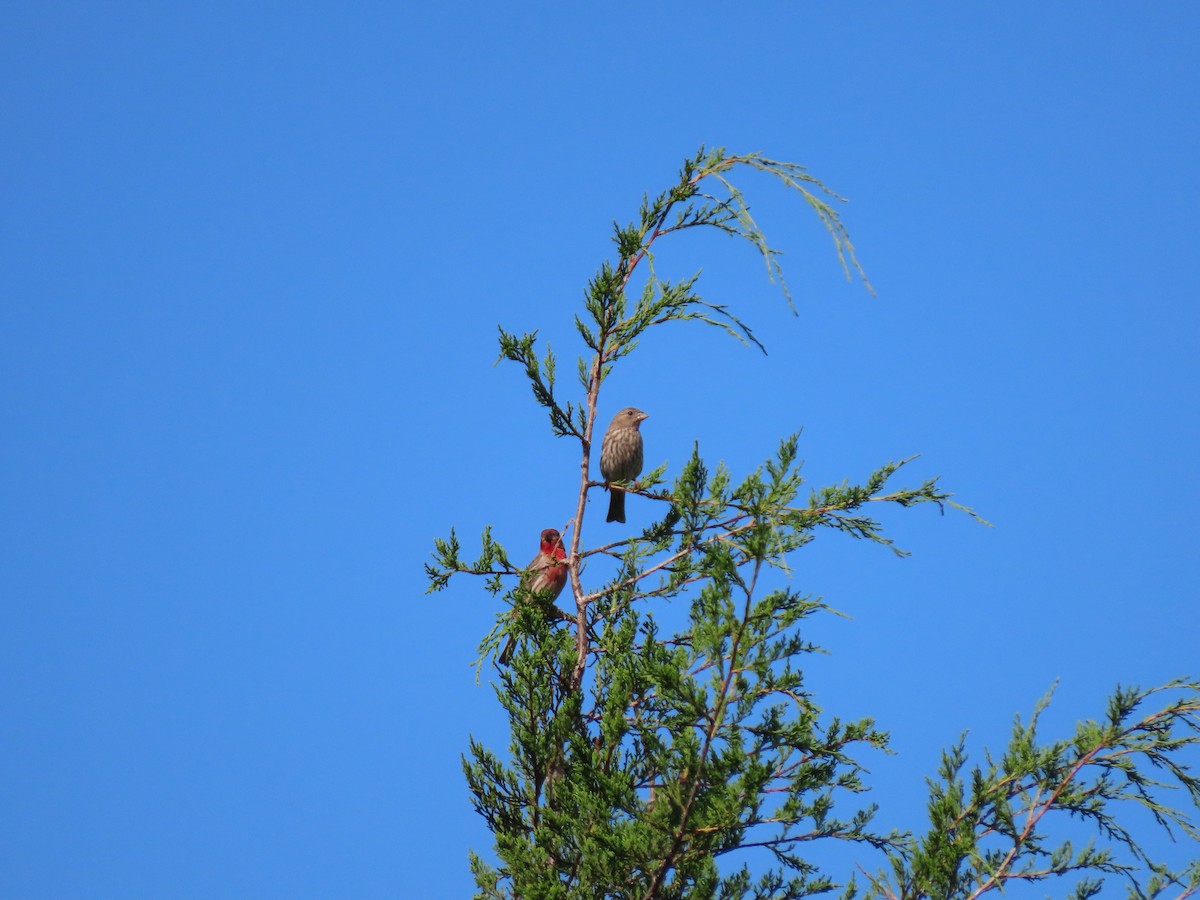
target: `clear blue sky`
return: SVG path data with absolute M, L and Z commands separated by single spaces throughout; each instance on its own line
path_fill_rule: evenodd
M 516 366 L 496 366 L 496 326 L 541 330 L 571 370 L 580 347 L 570 326 L 587 278 L 610 251 L 609 234 L 703 142 L 800 162 L 850 200 L 844 215 L 879 295 L 843 280 L 826 236 L 798 202 L 761 178 L 746 183 L 755 212 L 785 256 L 800 315 L 792 317 L 752 250 L 715 240 L 678 243 L 659 262 L 673 276 L 703 264 L 708 299 L 733 304 L 767 342 L 767 357 L 695 328 L 653 336 L 608 385 L 601 414 L 631 403 L 645 408 L 648 457 L 678 467 L 692 445 L 744 472 L 796 428 L 813 483 L 859 479 L 883 461 L 920 453 L 908 483 L 934 474 L 997 527 L 923 509 L 888 513 L 887 526 L 912 559 L 826 533 L 798 562 L 794 583 L 854 617 L 822 621 L 810 684 L 830 712 L 877 717 L 899 754 L 870 760 L 884 824 L 921 827 L 923 784 L 941 749 L 969 727 L 973 746 L 1001 744 L 1012 721 L 1060 678 L 1046 736 L 1096 714 L 1116 682 L 1148 685 L 1200 671 L 1196 620 L 1200 319 L 1197 297 L 1200 8 L 1194 4 L 746 4 L 487 5 L 8 3 L 0 14 L 0 391 L 5 435 L 0 443 L 0 897 L 464 897 L 471 890 L 465 851 L 490 847 L 484 823 L 471 811 L 459 766 L 469 733 L 499 745 L 505 738 L 492 690 L 467 666 L 497 607 L 474 583 L 428 598 L 421 568 L 434 538 L 456 525 L 470 550 L 485 523 L 524 561 L 539 529 L 569 518 L 576 450 L 550 436 Z M 631 501 L 631 528 L 649 517 Z

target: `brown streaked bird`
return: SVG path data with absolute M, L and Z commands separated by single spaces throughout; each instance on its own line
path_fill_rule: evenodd
M 643 466 L 643 439 L 639 429 L 641 424 L 649 415 L 634 407 L 627 407 L 618 412 L 614 417 L 603 438 L 600 459 L 600 472 L 610 493 L 609 509 L 606 521 L 625 522 L 625 491 L 611 488 L 612 481 L 632 481 L 640 474 Z
M 556 529 L 548 528 L 541 531 L 539 552 L 523 572 L 521 580 L 522 593 L 517 602 L 533 602 L 543 606 L 547 619 L 554 620 L 562 615 L 554 605 L 554 601 L 562 591 L 568 579 L 568 565 L 566 561 L 566 553 L 560 533 Z M 498 658 L 501 664 L 508 665 L 516 644 L 516 636 L 510 636 Z

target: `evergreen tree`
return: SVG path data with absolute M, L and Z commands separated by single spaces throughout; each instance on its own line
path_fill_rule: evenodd
M 578 361 L 579 399 L 562 399 L 554 353 L 537 354 L 535 335 L 500 332 L 500 356 L 521 365 L 554 435 L 576 441 L 582 454 L 578 496 L 560 548 L 569 588 L 554 605 L 562 580 L 522 574 L 486 528 L 477 560 L 464 562 L 456 536 L 435 540 L 435 562 L 426 567 L 432 592 L 460 573 L 482 576 L 489 592 L 511 603 L 482 642 L 479 664 L 494 664 L 512 735 L 506 755 L 472 740 L 463 766 L 474 804 L 495 837 L 496 867 L 471 854 L 480 898 L 796 898 L 841 888 L 844 897 L 969 898 L 1019 882 L 1069 878 L 1073 897 L 1094 896 L 1105 874 L 1123 876 L 1133 897 L 1188 896 L 1200 887 L 1200 863 L 1176 874 L 1153 862 L 1118 816 L 1123 800 L 1140 804 L 1163 827 L 1196 842 L 1198 833 L 1184 812 L 1163 802 L 1163 788 L 1181 787 L 1193 805 L 1200 805 L 1200 783 L 1180 761 L 1200 740 L 1200 683 L 1179 681 L 1152 690 L 1118 689 L 1103 721 L 1082 723 L 1070 740 L 1041 744 L 1033 722 L 1017 725 L 1006 753 L 968 771 L 962 743 L 945 753 L 938 778 L 930 782 L 929 825 L 926 834 L 883 833 L 872 828 L 873 809 L 853 796 L 864 790 L 861 753 L 887 747 L 887 736 L 869 719 L 844 721 L 819 707 L 803 682 L 803 660 L 820 649 L 811 636 L 827 605 L 774 576 L 823 528 L 896 549 L 871 511 L 880 504 L 949 506 L 973 516 L 932 479 L 911 488 L 890 485 L 907 460 L 887 463 L 858 483 L 809 490 L 798 472 L 797 435 L 786 436 L 758 469 L 740 477 L 703 461 L 698 446 L 668 484 L 664 465 L 608 487 L 657 505 L 658 519 L 639 534 L 588 542 L 589 498 L 607 487 L 593 476 L 599 456 L 597 410 L 605 379 L 649 329 L 691 320 L 715 326 L 745 343 L 762 348 L 749 326 L 726 306 L 701 299 L 694 276 L 673 282 L 659 277 L 652 264 L 659 240 L 707 227 L 751 242 L 791 303 L 778 261 L 731 177 L 745 168 L 767 172 L 798 193 L 829 231 L 846 274 L 866 280 L 835 205 L 841 199 L 796 164 L 701 149 L 662 195 L 644 199 L 635 222 L 615 228 L 616 262 L 604 262 L 589 283 L 576 328 L 589 353 Z M 836 878 L 820 865 L 820 841 L 857 841 L 873 859 L 860 886 L 851 872 Z M 1099 842 L 1077 849 L 1050 829 L 1064 815 L 1094 825 Z M 667 628 L 660 613 L 669 599 L 690 609 L 686 624 Z M 499 646 L 515 637 L 515 653 L 498 662 Z M 538 571 L 555 573 L 556 560 L 543 554 Z

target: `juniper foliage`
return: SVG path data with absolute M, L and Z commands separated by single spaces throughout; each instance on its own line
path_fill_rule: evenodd
M 962 743 L 945 752 L 938 780 L 930 781 L 929 830 L 920 836 L 873 828 L 874 807 L 857 798 L 866 789 L 862 754 L 887 750 L 888 736 L 870 719 L 845 721 L 822 710 L 805 686 L 803 663 L 821 649 L 814 638 L 821 617 L 833 612 L 822 599 L 793 590 L 787 578 L 770 577 L 825 528 L 904 553 L 885 535 L 874 511 L 882 505 L 952 507 L 975 517 L 932 479 L 907 488 L 889 485 L 909 459 L 887 463 L 857 483 L 810 489 L 799 472 L 798 435 L 787 435 L 757 469 L 739 477 L 702 459 L 699 446 L 668 484 L 665 465 L 647 472 L 627 490 L 657 504 L 659 517 L 639 534 L 588 546 L 588 498 L 604 486 L 590 478 L 598 401 L 605 379 L 651 329 L 689 321 L 717 327 L 751 347 L 763 347 L 748 325 L 726 305 L 701 298 L 695 275 L 674 281 L 660 278 L 653 265 L 656 242 L 696 228 L 714 229 L 750 242 L 792 303 L 776 251 L 769 246 L 732 176 L 741 169 L 764 171 L 798 194 L 826 227 L 846 274 L 867 281 L 837 210 L 840 198 L 797 164 L 703 149 L 684 163 L 674 184 L 642 204 L 633 223 L 613 226 L 617 260 L 604 262 L 590 280 L 575 328 L 588 351 L 576 365 L 581 394 L 564 399 L 552 351 L 538 355 L 536 334 L 499 333 L 500 356 L 523 367 L 536 402 L 546 410 L 552 434 L 578 442 L 582 471 L 566 538 L 574 617 L 531 615 L 508 556 L 486 527 L 477 559 L 464 561 L 456 534 L 435 541 L 434 561 L 425 567 L 434 592 L 458 574 L 483 577 L 485 590 L 516 605 L 481 642 L 479 666 L 492 662 L 500 642 L 515 633 L 520 641 L 511 665 L 496 667 L 496 695 L 510 722 L 511 740 L 504 754 L 471 740 L 463 767 L 473 802 L 494 836 L 496 866 L 471 853 L 478 898 L 799 898 L 840 888 L 847 899 L 860 893 L 852 872 L 836 878 L 819 864 L 821 841 L 849 841 L 886 862 L 863 887 L 867 898 L 970 898 L 1017 883 L 1076 876 L 1073 897 L 1093 897 L 1104 875 L 1118 874 L 1136 897 L 1187 896 L 1200 885 L 1200 865 L 1178 874 L 1152 861 L 1112 810 L 1114 803 L 1138 802 L 1161 824 L 1194 841 L 1197 832 L 1185 813 L 1161 801 L 1163 787 L 1182 787 L 1192 804 L 1200 803 L 1200 785 L 1179 760 L 1197 743 L 1200 685 L 1182 680 L 1152 691 L 1118 690 L 1103 723 L 1083 723 L 1072 740 L 1038 744 L 1036 724 L 1018 724 L 1007 752 L 962 776 L 966 761 Z M 1058 814 L 1094 823 L 1100 838 L 1125 853 L 1090 844 L 1080 849 L 1049 836 Z M 685 624 L 664 625 L 661 611 L 673 602 L 689 609 Z M 1135 711 L 1162 691 L 1175 699 L 1148 715 Z

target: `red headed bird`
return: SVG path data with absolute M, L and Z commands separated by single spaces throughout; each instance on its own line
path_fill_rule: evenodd
M 541 531 L 540 550 L 523 572 L 517 602 L 533 602 L 542 607 L 548 620 L 554 620 L 565 615 L 554 606 L 554 602 L 565 586 L 568 576 L 565 548 L 560 534 L 556 529 L 550 528 Z M 516 643 L 516 636 L 510 636 L 498 658 L 501 664 L 508 665 Z

